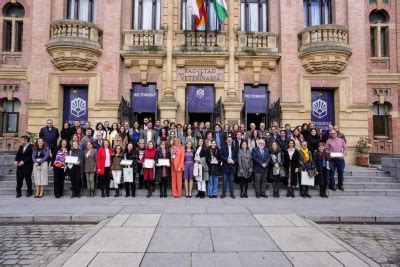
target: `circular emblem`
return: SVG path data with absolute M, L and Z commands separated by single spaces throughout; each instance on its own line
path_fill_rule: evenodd
M 205 93 L 204 89 L 197 89 L 196 93 L 196 97 L 199 98 L 204 98 L 205 94 Z
M 325 117 L 326 115 L 327 117 L 327 102 L 324 101 L 320 99 L 314 101 L 312 105 L 313 110 L 312 111 L 313 115 L 317 118 L 320 119 Z
M 71 105 L 70 111 L 72 115 L 73 115 L 76 117 L 80 117 L 86 114 L 86 101 L 80 98 L 74 98 L 76 99 L 72 100 L 70 105 Z

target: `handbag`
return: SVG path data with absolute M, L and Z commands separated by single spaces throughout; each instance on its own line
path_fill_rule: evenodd
M 286 171 L 285 168 L 281 167 L 280 166 L 279 173 L 280 178 L 284 178 L 287 177 Z
M 132 183 L 133 181 L 133 169 L 131 168 L 123 168 L 123 172 L 124 182 L 128 182 Z
M 309 186 L 314 186 L 315 178 L 315 176 L 310 177 L 307 171 L 302 171 L 301 174 L 301 185 L 304 186 L 302 185 Z

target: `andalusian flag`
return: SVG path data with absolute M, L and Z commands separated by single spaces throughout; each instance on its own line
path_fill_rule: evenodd
M 217 15 L 218 19 L 222 22 L 225 20 L 228 15 L 226 1 L 224 0 L 214 0 L 214 6 L 215 12 Z
M 196 29 L 197 29 L 205 25 L 206 23 L 206 15 L 205 0 L 188 0 L 188 3 L 192 11 L 192 15 L 196 16 L 195 17 L 195 25 Z

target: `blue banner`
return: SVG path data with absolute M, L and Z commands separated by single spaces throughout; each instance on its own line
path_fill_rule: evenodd
M 214 87 L 212 86 L 188 86 L 187 89 L 187 102 L 188 112 L 207 113 L 213 113 L 215 104 L 215 96 Z
M 74 88 L 75 87 L 68 88 L 67 86 L 64 90 L 64 105 L 63 116 L 64 122 L 68 122 L 71 124 L 73 124 L 75 120 L 79 120 L 83 126 L 87 122 L 88 118 L 88 89 L 80 87 Z
M 143 85 L 139 84 L 135 84 L 133 88 L 131 103 L 132 103 L 132 110 L 135 112 L 147 112 L 156 113 L 157 111 L 157 91 L 156 86 L 155 84 Z
M 312 113 L 311 119 L 315 124 L 317 128 L 322 128 L 325 133 L 328 129 L 329 124 L 334 125 L 335 121 L 334 116 L 335 116 L 334 111 L 334 94 L 333 90 L 312 90 L 312 99 L 311 103 Z
M 247 113 L 267 113 L 268 111 L 268 103 L 269 101 L 266 86 L 255 86 L 257 87 L 249 86 L 245 86 L 244 91 L 244 97 L 243 97 L 246 102 Z

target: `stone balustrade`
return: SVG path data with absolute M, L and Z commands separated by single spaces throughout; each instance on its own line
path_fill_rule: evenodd
M 123 30 L 123 51 L 141 51 L 156 52 L 164 49 L 164 30 Z
M 350 45 L 349 44 L 349 34 L 348 27 L 341 25 L 335 25 L 330 24 L 326 25 L 321 25 L 309 27 L 299 33 L 299 37 L 300 41 L 299 46 L 299 56 L 302 61 L 303 67 L 308 71 L 314 74 L 319 73 L 323 73 L 338 74 L 346 68 L 348 59 L 352 54 Z
M 177 41 L 177 48 L 185 52 L 227 52 L 227 36 L 226 32 L 222 31 L 176 31 Z
M 237 52 L 245 52 L 252 53 L 249 51 L 253 51 L 255 53 L 278 53 L 279 50 L 277 42 L 278 40 L 278 34 L 269 32 L 237 32 L 238 41 L 238 45 Z
M 47 50 L 52 56 L 52 63 L 58 68 L 62 70 L 89 70 L 95 67 L 102 52 L 101 49 L 101 40 L 102 30 L 97 26 L 95 24 L 83 21 L 71 20 L 56 20 L 51 23 L 50 28 L 50 39 L 47 45 Z

